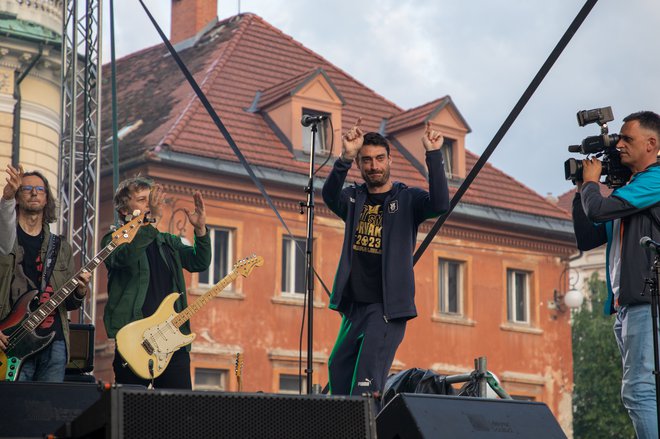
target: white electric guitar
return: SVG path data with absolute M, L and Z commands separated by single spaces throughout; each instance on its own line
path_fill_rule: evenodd
M 185 309 L 178 314 L 174 309 L 174 304 L 179 297 L 179 293 L 169 294 L 163 301 L 152 316 L 130 323 L 119 330 L 116 336 L 117 349 L 130 368 L 135 374 L 144 379 L 154 379 L 161 375 L 165 370 L 174 352 L 183 346 L 190 344 L 196 336 L 193 332 L 189 335 L 182 334 L 179 328 L 210 300 L 236 279 L 239 274 L 245 277 L 249 275 L 254 267 L 263 265 L 263 257 L 253 255 L 237 262 L 232 271 L 208 291 Z

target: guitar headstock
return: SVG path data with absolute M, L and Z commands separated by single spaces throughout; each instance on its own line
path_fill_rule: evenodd
M 238 261 L 234 267 L 242 276 L 246 277 L 250 274 L 254 267 L 262 266 L 264 262 L 263 257 L 257 256 L 253 254 L 253 255 Z
M 145 212 L 144 214 L 140 214 L 138 210 L 130 216 L 131 220 L 125 224 L 117 228 L 112 234 L 112 242 L 117 246 L 131 242 L 140 228 L 151 223 L 149 216 L 149 212 Z
M 236 377 L 240 380 L 242 372 L 243 362 L 243 354 L 239 352 L 240 353 L 236 353 L 235 364 L 235 373 Z

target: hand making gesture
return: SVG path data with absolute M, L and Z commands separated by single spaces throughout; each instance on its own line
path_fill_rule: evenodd
M 3 199 L 8 200 L 14 199 L 16 194 L 21 186 L 22 178 L 24 172 L 23 168 L 20 164 L 17 169 L 10 165 L 7 165 L 7 172 L 8 176 L 6 179 L 7 184 L 5 186 L 3 190 Z
M 204 236 L 206 233 L 205 208 L 204 201 L 200 192 L 199 191 L 195 191 L 193 198 L 195 209 L 192 213 L 189 209 L 184 210 L 189 220 L 194 229 L 196 236 Z
M 356 122 L 354 126 L 345 133 L 342 137 L 342 143 L 343 149 L 342 156 L 346 161 L 352 160 L 356 158 L 359 151 L 362 146 L 364 138 L 364 134 L 360 127 L 361 122 L 361 118 L 359 117 Z
M 426 129 L 424 134 L 422 138 L 422 143 L 426 151 L 440 150 L 442 146 L 444 141 L 444 136 L 438 131 L 432 130 L 430 121 L 427 121 L 426 125 Z
M 165 194 L 164 190 L 161 184 L 156 184 L 152 186 L 149 198 L 149 208 L 151 216 L 157 222 L 161 219 L 163 212 L 163 206 L 165 203 L 166 192 Z

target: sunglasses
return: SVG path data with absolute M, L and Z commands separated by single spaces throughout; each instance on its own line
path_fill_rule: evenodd
M 46 189 L 45 190 L 45 186 L 37 185 L 38 186 L 30 185 L 23 185 L 20 187 L 21 191 L 22 191 L 26 193 L 30 193 L 34 190 L 38 193 L 44 193 Z

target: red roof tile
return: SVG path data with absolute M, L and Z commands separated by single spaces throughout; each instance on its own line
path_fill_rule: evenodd
M 431 119 L 440 111 L 448 105 L 454 106 L 450 96 L 446 96 L 407 110 L 395 115 L 386 122 L 386 134 L 393 134 L 399 131 L 422 124 Z M 456 111 L 469 133 L 470 128 L 456 108 Z

